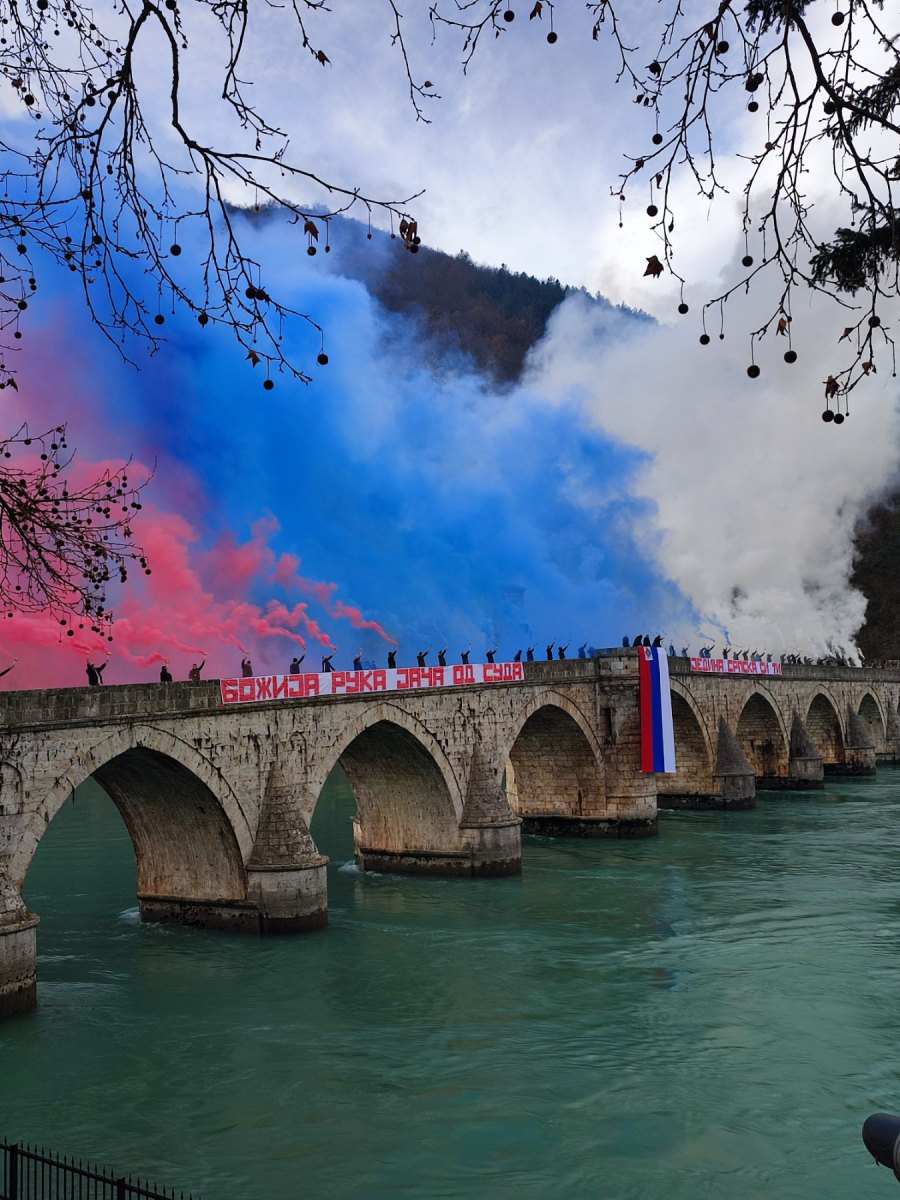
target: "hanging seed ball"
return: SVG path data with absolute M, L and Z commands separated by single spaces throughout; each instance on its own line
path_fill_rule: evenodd
M 653 217 L 658 216 L 658 207 L 654 204 L 649 204 L 646 211 L 648 216 Z
M 839 412 L 834 415 L 834 424 L 841 424 L 844 422 L 845 418 L 842 413 Z
M 264 382 L 263 386 L 265 390 L 272 390 L 274 387 L 274 381 L 268 377 Z
M 549 44 L 555 44 L 558 39 L 556 32 L 551 30 L 547 35 L 547 39 L 546 39 Z
M 68 623 L 67 622 L 65 618 L 63 618 L 59 620 L 60 626 L 64 626 Z
M 157 325 L 161 325 L 165 323 L 165 318 L 163 314 L 157 314 L 154 319 L 154 320 Z
M 822 420 L 827 423 L 834 420 L 834 413 L 829 409 L 827 409 L 822 412 Z
M 67 630 L 67 636 L 69 637 L 73 637 L 74 635 L 74 630 L 69 629 L 71 630 Z
M 843 24 L 845 20 L 845 13 L 837 11 L 831 16 L 831 23 L 835 26 L 839 26 Z
M 797 360 L 797 353 L 792 349 L 785 352 L 784 357 L 784 361 L 789 364 L 794 364 Z
M 198 322 L 201 326 L 205 326 L 209 321 L 208 315 L 205 311 L 198 314 Z
M 652 137 L 652 143 L 656 145 L 660 145 L 663 141 L 663 135 L 657 132 Z
M 307 252 L 308 256 L 315 256 L 317 252 L 316 247 L 312 244 L 307 247 Z
M 373 236 L 371 232 L 368 232 L 367 235 L 367 240 L 372 240 L 372 236 Z
M 699 341 L 701 345 L 708 345 L 710 342 L 710 337 L 706 332 L 700 335 Z
M 742 259 L 742 264 L 746 269 L 752 266 L 754 261 L 752 255 L 746 254 Z
M 760 375 L 760 370 L 759 366 L 755 364 L 751 364 L 747 369 L 747 373 L 748 377 L 755 379 Z
M 514 10 L 508 9 L 504 12 L 503 17 L 506 22 L 511 22 L 515 19 L 515 15 Z
M 415 242 L 408 247 L 411 253 L 419 253 L 419 245 Z
M 174 256 L 179 256 L 181 253 L 181 247 L 176 243 L 171 245 L 170 249 L 170 253 Z
M 317 363 L 320 365 L 327 365 L 329 361 L 328 355 L 323 351 L 318 354 L 317 359 Z
M 688 304 L 682 301 L 678 306 L 677 310 L 679 314 L 684 315 L 690 310 Z
M 723 40 L 718 43 L 716 47 L 716 53 L 720 55 L 727 53 L 729 49 L 729 43 Z
M 324 248 L 326 254 L 331 252 L 331 248 L 330 244 L 326 244 Z
M 868 319 L 868 324 L 870 328 L 875 328 L 880 326 L 881 322 L 880 317 L 874 314 Z
M 753 100 L 748 103 L 747 108 L 749 112 L 754 113 L 758 111 L 759 107 L 759 102 Z

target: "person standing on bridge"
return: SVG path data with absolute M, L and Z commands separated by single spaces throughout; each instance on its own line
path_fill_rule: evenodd
M 493 664 L 495 660 L 495 656 L 499 647 L 494 646 L 494 648 L 485 652 L 486 658 L 487 663 Z
M 584 643 L 578 647 L 578 659 L 587 659 L 586 647 L 587 643 Z
M 290 664 L 289 670 L 289 674 L 296 675 L 300 673 L 300 666 L 305 658 L 305 654 L 299 657 L 295 655 Z
M 241 660 L 241 671 L 242 677 L 246 678 L 253 677 L 253 670 L 252 663 L 248 656 Z
M 322 658 L 322 673 L 331 673 L 333 670 L 332 663 L 332 659 L 336 651 L 332 651 L 332 653 Z
M 546 646 L 546 658 L 548 661 L 552 661 L 554 657 L 553 653 L 553 649 L 554 643 L 552 642 Z
M 362 658 L 362 649 L 360 649 L 356 655 L 353 660 L 353 671 L 363 671 Z
M 198 684 L 201 680 L 201 672 L 205 664 L 205 657 L 199 664 L 195 663 L 190 667 L 188 678 L 191 683 Z
M 534 662 L 534 647 L 528 647 L 526 651 L 526 661 L 530 662 Z
M 395 649 L 388 651 L 388 657 L 387 655 L 388 663 L 388 669 L 396 669 L 396 660 L 398 651 Z
M 160 683 L 168 683 L 173 681 L 173 677 L 168 668 L 167 662 L 163 662 L 160 671 Z
M 559 660 L 564 660 L 566 657 L 566 652 L 569 644 L 559 645 L 557 652 Z
M 89 659 L 86 664 L 86 672 L 89 686 L 97 686 L 103 684 L 102 673 L 109 662 L 98 664 L 92 664 Z
M 419 652 L 417 655 L 417 664 L 419 668 L 426 668 L 426 661 L 427 657 L 430 652 L 430 648 L 423 652 Z
M 522 650 L 520 649 L 515 652 L 513 662 L 521 662 L 522 658 Z
M 446 659 L 447 647 L 445 646 L 444 648 L 438 651 L 438 662 L 440 667 L 447 667 Z
M 461 663 L 464 665 L 469 665 L 469 656 L 471 651 L 471 647 L 460 654 Z

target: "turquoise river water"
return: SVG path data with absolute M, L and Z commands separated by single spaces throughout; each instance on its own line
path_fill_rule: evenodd
M 317 809 L 313 832 L 329 863 L 330 929 L 313 935 L 265 940 L 138 923 L 134 861 L 128 835 L 111 801 L 87 784 L 51 823 L 26 880 L 26 902 L 39 915 L 39 1008 L 0 1025 L 0 1137 L 25 1140 L 143 1174 L 211 1200 L 266 1200 L 433 1197 L 743 1200 L 751 1198 L 838 1200 L 900 1196 L 900 1183 L 870 1160 L 859 1137 L 862 1121 L 871 1111 L 900 1109 L 900 770 L 887 768 L 873 781 L 835 781 L 819 794 L 762 794 L 754 812 L 663 814 L 658 838 L 632 842 L 526 839 L 521 879 L 451 881 L 361 874 L 352 863 L 349 790 L 333 776 Z

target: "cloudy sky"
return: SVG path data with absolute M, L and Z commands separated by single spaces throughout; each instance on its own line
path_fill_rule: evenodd
M 654 126 L 614 79 L 615 60 L 578 5 L 557 8 L 555 45 L 522 5 L 501 40 L 486 40 L 464 75 L 459 42 L 446 32 L 433 45 L 427 20 L 409 19 L 407 46 L 415 76 L 441 95 L 415 120 L 388 4 L 373 1 L 309 15 L 309 40 L 330 59 L 323 67 L 287 37 L 289 14 L 260 5 L 244 68 L 259 109 L 291 135 L 289 158 L 328 181 L 391 200 L 424 191 L 411 206 L 427 245 L 579 286 L 653 315 L 655 323 L 638 322 L 578 294 L 560 306 L 517 388 L 498 391 L 461 355 L 426 367 L 406 319 L 389 315 L 343 267 L 354 255 L 404 253 L 398 244 L 336 230 L 334 255 L 308 258 L 300 231 L 279 220 L 246 232 L 271 284 L 324 326 L 330 362 L 308 387 L 279 379 L 270 394 L 227 336 L 175 314 L 161 353 L 132 368 L 89 326 L 71 282 L 45 271 L 24 344 L 19 396 L 4 392 L 9 417 L 51 424 L 66 418 L 84 464 L 131 455 L 148 470 L 155 464 L 139 533 L 155 571 L 115 599 L 117 623 L 106 682 L 155 678 L 164 657 L 178 678 L 203 655 L 206 675 L 231 675 L 246 651 L 258 670 L 282 671 L 297 652 L 313 667 L 332 646 L 342 666 L 358 652 L 379 663 L 397 642 L 402 663 L 423 649 L 499 649 L 501 658 L 528 644 L 617 645 L 623 634 L 661 632 L 679 647 L 708 639 L 777 652 L 849 644 L 864 615 L 864 600 L 848 587 L 854 522 L 894 478 L 897 440 L 896 384 L 885 369 L 855 396 L 852 417 L 839 429 L 821 422 L 827 349 L 846 322 L 843 314 L 804 300 L 794 308 L 792 368 L 771 336 L 757 351 L 760 379 L 747 379 L 748 338 L 772 302 L 762 289 L 728 301 L 724 339 L 701 348 L 699 307 L 734 277 L 745 249 L 740 224 L 741 158 L 761 136 L 740 95 L 723 99 L 718 162 L 732 191 L 710 207 L 680 187 L 678 258 L 691 311 L 680 318 L 675 280 L 643 276 L 647 257 L 660 250 L 637 193 L 620 209 L 609 194 L 627 153 L 642 153 Z M 0 627 L 0 652 L 19 661 L 7 684 L 59 686 L 83 682 L 85 656 L 102 650 L 83 635 L 67 642 L 45 619 L 17 617 Z M 184 115 L 225 145 L 238 135 L 217 104 L 218 41 L 202 23 L 189 27 Z M 148 42 L 143 88 L 161 113 L 166 87 L 156 46 Z M 306 362 L 318 347 L 300 326 L 286 336 Z M 659 12 L 656 3 L 628 5 L 645 29 Z M 297 198 L 315 205 L 323 196 L 298 187 Z

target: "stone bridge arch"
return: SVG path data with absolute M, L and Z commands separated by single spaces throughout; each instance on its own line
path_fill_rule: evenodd
M 346 775 L 357 803 L 354 836 L 357 858 L 366 869 L 424 872 L 452 869 L 451 860 L 464 855 L 460 831 L 465 797 L 446 753 L 426 726 L 399 706 L 383 703 L 371 706 L 349 723 L 318 761 L 310 765 L 309 784 L 314 809 L 330 771 L 339 764 Z
M 756 778 L 758 786 L 765 786 L 766 781 L 789 775 L 789 736 L 779 705 L 767 688 L 757 684 L 744 703 L 735 728 L 735 737 Z
M 602 745 L 590 720 L 576 703 L 556 689 L 545 688 L 536 691 L 514 715 L 507 735 L 505 751 L 506 793 L 512 810 L 522 818 L 525 832 L 563 832 L 562 821 L 566 833 L 588 831 L 588 822 L 607 819 L 606 772 Z M 585 829 L 576 830 L 572 820 L 585 824 Z
M 820 685 L 816 690 L 809 704 L 804 724 L 822 758 L 825 769 L 845 763 L 845 748 L 844 735 L 840 716 L 841 706 L 829 689 Z
M 887 746 L 886 731 L 887 720 L 881 704 L 872 691 L 867 691 L 861 699 L 857 709 L 858 715 L 868 733 L 874 747 L 876 754 L 885 754 Z
M 205 904 L 220 901 L 243 901 L 247 895 L 244 862 L 252 850 L 253 832 L 232 787 L 201 753 L 184 741 L 163 730 L 148 726 L 123 728 L 86 749 L 54 782 L 30 817 L 9 864 L 10 877 L 20 888 L 36 849 L 50 821 L 78 784 L 93 775 L 115 803 L 133 840 L 143 916 L 153 918 L 143 898 L 163 897 Z
M 688 689 L 675 679 L 670 679 L 675 750 L 676 773 L 657 775 L 657 788 L 661 807 L 665 807 L 665 797 L 677 795 L 695 797 L 712 796 L 717 790 L 714 774 L 715 754 L 701 710 Z

